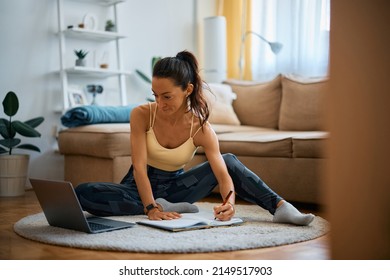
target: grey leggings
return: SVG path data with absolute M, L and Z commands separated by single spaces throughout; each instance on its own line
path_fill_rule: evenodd
M 83 209 L 95 215 L 103 216 L 122 215 L 136 215 L 144 213 L 144 208 L 139 195 L 133 175 L 133 167 L 131 167 L 128 173 L 122 180 L 120 184 L 108 183 L 84 183 L 79 185 L 75 190 Z M 187 171 L 180 170 L 171 172 L 165 171 L 148 166 L 148 175 L 152 188 L 154 198 L 163 198 L 170 202 L 186 202 L 193 203 L 200 200 L 210 194 L 218 183 L 214 175 L 208 162 L 205 162 Z M 233 181 L 236 194 L 241 198 L 247 201 L 258 205 L 274 214 L 277 204 L 282 198 L 273 191 L 254 173 L 246 167 L 232 154 L 224 154 L 223 157 Z

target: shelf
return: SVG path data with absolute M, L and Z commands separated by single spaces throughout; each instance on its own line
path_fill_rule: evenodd
M 73 27 L 75 28 L 70 28 L 63 31 L 63 32 L 66 36 L 85 40 L 106 41 L 111 41 L 119 39 L 126 38 L 126 36 L 113 32 L 101 31 L 84 29 L 80 28 L 77 28 Z
M 84 2 L 96 4 L 103 6 L 111 6 L 120 3 L 126 2 L 126 0 L 75 0 L 79 2 Z
M 69 74 L 81 75 L 85 77 L 105 78 L 113 76 L 122 75 L 131 75 L 131 73 L 132 72 L 107 69 L 95 68 L 89 67 L 84 67 L 76 66 L 69 68 L 65 69 L 65 71 Z
M 69 0 L 57 0 L 58 26 L 58 30 L 60 62 L 60 68 L 58 72 L 61 78 L 62 100 L 61 112 L 69 108 L 70 104 L 68 89 L 69 83 L 81 84 L 86 83 L 88 79 L 101 80 L 112 77 L 118 80 L 117 86 L 121 105 L 127 104 L 126 76 L 131 75 L 131 72 L 123 71 L 124 67 L 122 65 L 120 46 L 120 40 L 128 37 L 117 32 L 106 31 L 102 29 L 82 28 L 78 27 L 78 25 L 74 25 L 69 28 L 63 23 L 67 21 L 69 14 L 65 20 L 63 11 Z M 105 45 L 111 45 L 108 47 L 115 47 L 115 54 L 116 62 L 109 63 L 112 68 L 89 67 L 73 66 L 75 64 L 66 62 L 67 55 L 70 45 L 67 46 L 67 39 L 74 39 L 72 43 L 84 43 L 88 41 L 98 47 Z M 97 5 L 104 6 L 103 10 L 107 12 L 111 10 L 113 15 L 112 19 L 117 25 L 118 19 L 117 4 L 125 2 L 128 0 L 72 0 L 72 1 L 86 4 L 86 6 L 91 5 Z M 75 5 L 72 9 L 78 9 Z M 86 23 L 85 27 L 90 26 Z M 90 20 L 82 20 L 87 22 Z M 71 67 L 66 67 L 67 64 Z

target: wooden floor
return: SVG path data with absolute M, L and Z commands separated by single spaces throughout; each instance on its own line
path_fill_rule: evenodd
M 28 240 L 17 235 L 13 230 L 13 224 L 22 218 L 28 215 L 37 213 L 42 211 L 36 198 L 35 194 L 32 190 L 28 190 L 24 196 L 11 198 L 5 197 L 0 197 L 0 259 L 5 260 L 16 260 L 20 259 L 27 260 L 41 259 L 46 260 L 56 259 L 67 260 L 80 260 L 85 259 L 92 260 L 103 259 L 118 260 L 122 259 L 145 260 L 172 260 L 176 259 L 187 260 L 202 260 L 255 259 L 280 260 L 287 259 L 309 260 L 310 259 L 320 260 L 329 259 L 330 253 L 328 247 L 329 236 L 325 236 L 309 241 L 289 245 L 270 248 L 246 250 L 227 252 L 204 253 L 188 254 L 156 254 L 136 253 L 120 252 L 100 251 L 81 249 L 50 245 Z M 326 219 L 326 215 L 315 209 L 307 209 L 299 207 L 303 211 L 309 211 Z M 217 200 L 212 197 L 205 200 L 212 202 Z

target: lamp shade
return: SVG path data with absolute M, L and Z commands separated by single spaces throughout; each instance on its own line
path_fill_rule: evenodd
M 219 83 L 226 80 L 227 70 L 227 63 L 226 59 L 227 55 L 226 46 L 226 21 L 225 17 L 219 16 L 210 17 L 204 18 L 204 78 L 206 82 L 213 83 Z

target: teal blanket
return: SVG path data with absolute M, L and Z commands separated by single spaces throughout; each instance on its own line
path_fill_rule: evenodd
M 69 110 L 61 117 L 61 121 L 64 126 L 69 127 L 74 127 L 83 125 L 103 123 L 128 123 L 130 119 L 130 114 L 131 110 L 139 104 L 133 104 L 126 106 L 100 106 L 92 105 L 77 107 L 73 108 Z

